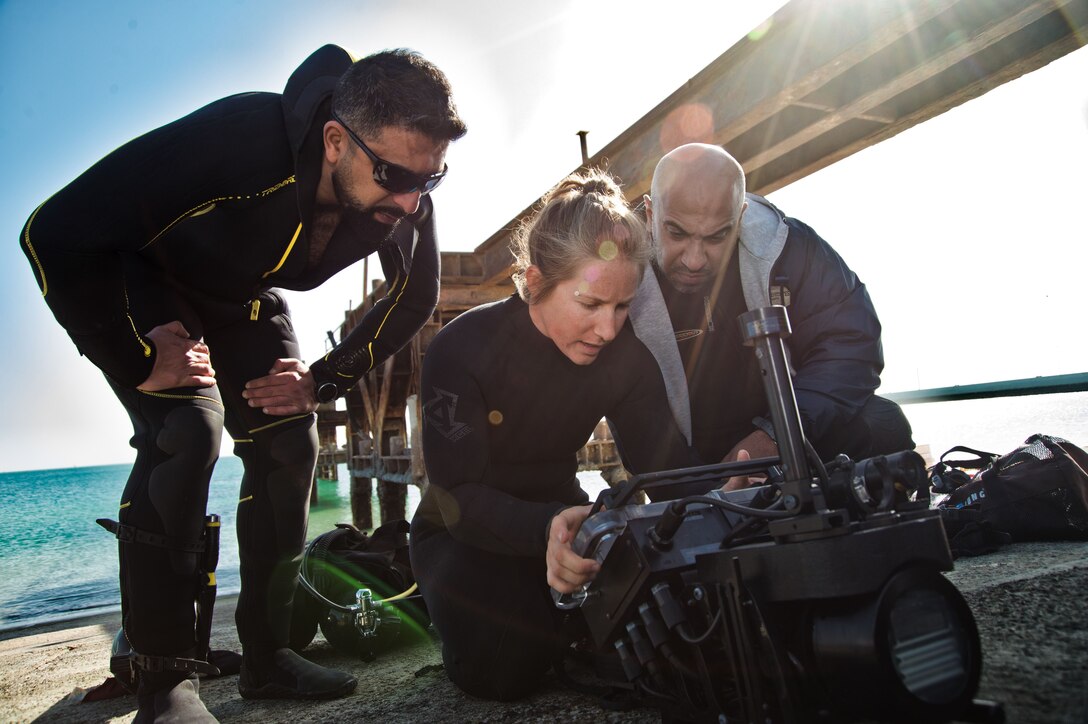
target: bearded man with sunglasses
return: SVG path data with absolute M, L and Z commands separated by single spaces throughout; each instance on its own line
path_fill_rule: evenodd
M 465 134 L 445 74 L 414 51 L 385 51 L 355 62 L 344 49 L 325 45 L 293 72 L 282 94 L 245 93 L 224 98 L 119 147 L 37 208 L 26 223 L 20 239 L 48 305 L 84 356 L 100 368 L 133 421 L 136 459 L 121 500 L 119 522 L 103 522 L 119 538 L 123 631 L 139 685 L 139 720 L 215 721 L 198 697 L 195 674 L 209 671 L 206 620 L 198 621 L 193 600 L 206 581 L 202 534 L 209 481 L 225 425 L 244 464 L 237 520 L 242 586 L 235 619 L 243 649 L 239 690 L 244 698 L 333 698 L 354 691 L 356 679 L 305 660 L 287 648 L 292 602 L 304 538 L 317 446 L 315 411 L 319 402 L 331 402 L 410 340 L 430 317 L 438 300 L 439 258 L 430 192 L 444 179 L 447 145 Z M 380 259 L 390 291 L 321 361 L 304 364 L 280 287 L 307 291 L 372 252 Z

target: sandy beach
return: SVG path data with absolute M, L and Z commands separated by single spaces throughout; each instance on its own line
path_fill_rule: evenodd
M 1003 702 L 1009 724 L 1085 724 L 1088 715 L 1088 543 L 1018 543 L 983 557 L 960 559 L 950 576 L 970 604 L 981 632 L 984 661 L 979 697 Z M 616 712 L 602 709 L 594 698 L 573 692 L 549 675 L 533 698 L 511 704 L 486 703 L 463 694 L 444 677 L 436 644 L 426 642 L 384 653 L 372 662 L 362 661 L 335 651 L 319 636 L 305 654 L 314 661 L 352 671 L 361 682 L 353 696 L 331 702 L 245 701 L 238 696 L 235 676 L 202 682 L 202 695 L 211 712 L 223 722 L 287 722 L 384 721 L 389 722 L 658 721 L 656 710 Z M 131 722 L 135 714 L 135 697 L 128 696 L 100 702 L 79 703 L 79 694 L 107 678 L 110 643 L 118 624 L 118 615 L 103 616 L 0 633 L 0 722 Z M 228 596 L 218 601 L 212 646 L 237 650 L 238 642 L 233 620 L 234 598 Z

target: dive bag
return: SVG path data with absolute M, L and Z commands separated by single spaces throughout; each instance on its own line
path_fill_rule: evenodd
M 954 555 L 976 555 L 994 550 L 1007 542 L 1059 540 L 1088 540 L 1088 453 L 1073 443 L 1055 436 L 1035 434 L 1011 452 L 1001 455 L 960 447 L 949 451 L 967 452 L 977 457 L 966 460 L 946 460 L 947 452 L 929 472 L 933 492 L 947 494 L 938 503 Z

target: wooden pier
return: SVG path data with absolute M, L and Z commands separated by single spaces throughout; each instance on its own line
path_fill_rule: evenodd
M 929 119 L 1081 47 L 1088 36 L 1088 3 L 1084 0 L 900 0 L 891 3 L 862 0 L 792 0 L 756 31 L 733 46 L 585 163 L 607 169 L 620 178 L 629 200 L 638 200 L 647 192 L 653 169 L 662 152 L 693 140 L 717 143 L 729 149 L 745 168 L 750 191 L 766 194 Z M 514 227 L 532 211 L 532 204 L 471 252 L 442 252 L 441 298 L 431 320 L 413 342 L 365 378 L 346 397 L 346 408 L 318 410 L 323 466 L 345 461 L 352 476 L 353 516 L 358 527 L 371 528 L 372 480 L 378 483 L 382 519 L 403 516 L 406 485 L 427 485 L 420 447 L 420 367 L 429 342 L 442 326 L 470 307 L 511 295 L 509 238 Z M 611 440 L 595 435 L 579 456 L 584 469 L 607 469 L 609 477 L 622 475 Z M 336 336 L 342 340 L 387 288 L 378 283 L 361 306 L 347 313 Z M 335 427 L 346 427 L 347 447 L 337 451 Z M 703 121 L 698 138 L 685 136 L 693 118 Z

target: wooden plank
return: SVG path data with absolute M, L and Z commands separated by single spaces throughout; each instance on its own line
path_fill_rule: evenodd
M 803 98 L 912 32 L 921 24 L 955 4 L 955 0 L 936 2 L 871 2 L 867 0 L 806 0 L 789 4 L 773 16 L 768 33 L 759 39 L 744 38 L 591 159 L 591 165 L 609 159 L 609 169 L 622 178 L 630 200 L 648 192 L 653 170 L 662 154 L 686 141 L 699 140 L 725 145 L 781 112 L 795 100 Z M 710 125 L 701 139 L 687 136 L 675 130 L 680 113 L 708 113 Z
M 747 173 L 753 173 L 757 169 L 854 118 L 859 118 L 910 88 L 973 56 L 1001 40 L 1037 21 L 1054 10 L 1053 2 L 1036 2 L 1000 22 L 994 23 L 970 39 L 930 56 L 929 60 L 906 70 L 898 76 L 859 96 L 853 101 L 828 114 L 818 121 L 778 142 L 768 146 L 762 152 L 743 160 L 743 165 Z
M 507 278 L 507 283 L 503 285 L 479 285 L 470 287 L 462 286 L 444 286 L 441 293 L 441 304 L 444 309 L 462 307 L 466 309 L 485 303 L 502 299 L 513 293 L 515 287 Z
M 389 402 L 389 397 L 393 374 L 393 367 L 396 355 L 392 355 L 384 361 L 381 388 L 377 407 L 375 411 L 375 421 L 372 426 L 374 443 L 375 456 L 382 454 L 384 425 Z
M 370 386 L 368 380 L 368 376 L 364 375 L 357 384 L 363 402 L 369 429 L 373 431 L 376 427 L 376 416 L 373 402 L 371 398 Z
M 762 194 L 771 193 L 855 153 L 896 135 L 931 117 L 961 104 L 1007 82 L 1039 68 L 1081 47 L 1083 43 L 1077 37 L 1069 36 L 1061 41 L 1047 46 L 1041 50 L 1005 67 L 999 72 L 962 87 L 956 93 L 945 96 L 938 103 L 912 113 L 885 127 L 875 134 L 866 136 L 841 146 L 835 151 L 804 165 L 797 165 L 792 172 L 775 176 L 771 181 L 763 181 L 756 170 L 749 178 Z

